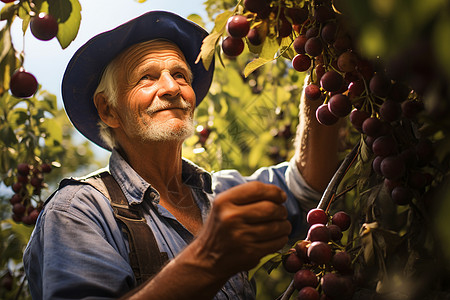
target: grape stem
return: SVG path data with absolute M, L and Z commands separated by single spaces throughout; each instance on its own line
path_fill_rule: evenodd
M 337 189 L 343 178 L 346 174 L 358 155 L 360 150 L 360 141 L 354 147 L 350 153 L 346 156 L 338 169 L 333 176 L 322 196 L 322 197 L 317 207 L 326 211 L 327 212 L 331 203 L 336 197 L 336 193 Z
M 277 300 L 288 300 L 291 296 L 295 290 L 294 285 L 294 281 L 292 280 L 289 285 L 287 289 L 285 291 L 281 296 L 281 298 L 279 297 L 278 296 Z

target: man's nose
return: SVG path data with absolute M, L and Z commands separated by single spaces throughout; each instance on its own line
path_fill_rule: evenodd
M 180 92 L 180 87 L 179 85 L 173 77 L 168 71 L 163 71 L 160 76 L 158 83 L 159 87 L 158 92 L 158 97 L 162 97 L 166 96 L 171 97 L 177 96 Z

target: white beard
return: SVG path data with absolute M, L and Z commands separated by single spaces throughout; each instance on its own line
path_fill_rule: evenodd
M 136 135 L 144 142 L 156 142 L 183 141 L 194 134 L 195 130 L 194 124 L 192 116 L 184 121 L 184 126 L 175 128 L 169 124 L 149 124 L 145 127 L 139 127 L 136 131 Z

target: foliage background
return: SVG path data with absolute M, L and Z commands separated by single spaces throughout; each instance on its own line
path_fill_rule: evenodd
M 248 175 L 257 168 L 290 158 L 293 152 L 292 143 L 296 126 L 299 101 L 305 74 L 293 71 L 288 60 L 280 59 L 265 65 L 245 78 L 243 71 L 246 65 L 253 57 L 246 52 L 235 59 L 216 60 L 216 71 L 213 85 L 209 95 L 198 108 L 196 117 L 199 133 L 186 142 L 184 153 L 186 157 L 211 171 L 227 168 L 235 168 Z M 10 219 L 11 209 L 9 202 L 12 192 L 9 187 L 15 179 L 15 168 L 19 162 L 49 161 L 58 167 L 45 180 L 50 187 L 41 194 L 44 200 L 62 177 L 97 167 L 89 143 L 73 144 L 73 130 L 63 111 L 56 106 L 56 96 L 49 94 L 42 88 L 36 96 L 25 101 L 12 97 L 7 90 L 11 72 L 21 64 L 21 57 L 17 58 L 11 45 L 8 41 L 8 22 L 3 29 L 1 42 L 3 51 L 0 62 L 1 81 L 0 98 L 1 166 L 0 213 L 1 217 L 0 236 L 0 299 L 29 299 L 21 262 L 22 252 L 33 227 L 15 223 Z M 450 78 L 450 45 L 447 40 L 450 35 L 450 9 L 448 1 L 442 0 L 421 1 L 417 0 L 342 0 L 337 2 L 344 7 L 363 53 L 372 58 L 378 56 L 389 57 L 397 55 L 415 41 L 425 36 L 433 41 L 434 60 L 429 63 L 437 65 L 446 78 Z M 445 260 L 441 263 L 448 266 L 450 259 L 450 229 L 449 223 L 450 201 L 445 201 L 449 196 L 450 190 L 445 182 L 436 191 L 438 200 L 432 219 Z M 268 277 L 264 271 L 257 272 L 258 299 L 273 299 L 285 289 L 291 277 L 282 271 L 276 268 Z M 204 6 L 210 20 L 203 20 L 196 14 L 190 18 L 201 24 L 213 21 L 220 12 L 234 8 L 238 1 L 231 0 L 206 0 Z M 60 37 L 62 47 L 67 46 L 76 35 L 77 24 L 72 23 L 67 25 L 69 37 Z M 343 145 L 355 143 L 355 133 L 348 127 Z M 440 151 L 443 157 L 448 151 L 449 144 L 442 143 Z M 206 139 L 202 138 L 200 130 L 207 127 L 209 134 Z M 77 7 L 77 1 L 71 0 L 72 4 Z M 2 19 L 9 17 L 2 12 Z M 445 127 L 442 135 L 448 134 Z M 444 99 L 446 106 L 449 99 Z

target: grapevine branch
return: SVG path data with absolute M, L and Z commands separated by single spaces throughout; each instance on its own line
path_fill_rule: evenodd
M 336 192 L 339 185 L 347 172 L 356 159 L 359 153 L 360 149 L 360 142 L 358 142 L 349 154 L 347 154 L 340 166 L 333 176 L 324 192 L 320 201 L 317 207 L 326 211 L 328 210 L 331 204 L 336 197 Z M 276 300 L 288 300 L 292 295 L 295 290 L 292 280 L 287 288 L 281 296 Z
M 338 169 L 333 176 L 324 192 L 320 201 L 317 207 L 326 211 L 328 210 L 332 202 L 335 198 L 337 189 L 343 178 L 355 160 L 360 150 L 360 143 L 358 142 L 354 147 L 350 153 L 346 156 Z

